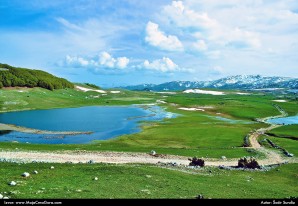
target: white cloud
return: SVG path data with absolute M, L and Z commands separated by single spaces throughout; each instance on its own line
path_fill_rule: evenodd
M 120 57 L 118 58 L 117 59 L 117 67 L 123 69 L 121 68 L 126 68 L 129 63 L 130 60 L 126 57 Z
M 102 52 L 99 56 L 99 64 L 104 67 L 115 68 L 123 69 L 126 68 L 129 63 L 130 60 L 126 57 L 119 57 L 115 59 L 110 54 L 106 52 Z
M 206 55 L 211 59 L 218 59 L 222 54 L 223 53 L 219 50 L 212 50 L 214 51 L 207 52 Z
M 171 5 L 168 5 L 164 7 L 162 15 L 168 20 L 169 24 L 182 28 L 189 28 L 195 31 L 192 36 L 201 38 L 202 36 L 213 45 L 222 46 L 231 46 L 240 47 L 238 46 L 246 47 L 259 48 L 261 45 L 261 40 L 259 39 L 258 32 L 254 32 L 243 28 L 243 25 L 235 26 L 214 17 L 215 16 L 212 12 L 204 11 L 200 10 L 196 11 L 191 9 L 181 1 L 173 1 Z M 194 45 L 199 51 L 206 50 L 206 43 L 202 40 L 198 39 L 198 42 L 194 43 Z M 195 5 L 200 5 L 203 3 L 196 1 Z M 234 18 L 238 18 L 236 15 Z M 212 14 L 212 17 L 209 16 Z M 199 30 L 200 32 L 196 32 Z
M 145 60 L 142 66 L 146 69 L 159 71 L 164 72 L 172 72 L 181 70 L 178 65 L 173 62 L 170 58 L 164 57 L 162 59 L 158 59 L 151 62 L 150 62 L 147 60 Z
M 218 30 L 213 31 L 208 38 L 210 40 L 208 41 L 213 41 L 222 46 L 229 46 L 233 45 L 237 48 L 239 47 L 243 47 L 260 48 L 261 46 L 261 42 L 259 38 L 257 33 L 246 31 L 242 29 L 238 28 L 230 29 L 232 28 L 218 28 Z
M 63 18 L 59 17 L 60 18 L 56 18 L 57 21 L 67 28 L 73 30 L 83 31 L 84 30 L 80 27 L 76 25 L 71 23 L 67 20 Z
M 94 69 L 98 71 L 98 69 L 108 69 L 106 68 L 113 69 L 123 69 L 127 68 L 128 65 L 130 60 L 126 57 L 120 57 L 116 58 L 112 57 L 109 53 L 104 51 L 105 52 L 100 53 L 97 57 L 90 58 L 86 58 L 77 56 L 73 56 L 67 55 L 65 58 L 63 66 L 70 67 L 78 67 Z
M 164 10 L 163 14 L 164 16 L 165 14 L 169 21 L 173 22 L 179 27 L 200 27 L 206 29 L 210 28 L 217 27 L 218 23 L 217 21 L 209 17 L 209 15 L 205 12 L 196 12 L 192 10 L 187 8 L 182 1 L 173 1 L 171 5 L 164 6 Z
M 220 66 L 214 66 L 211 71 L 211 73 L 216 74 L 220 74 L 224 73 L 224 69 Z
M 116 60 L 116 59 L 112 57 L 109 53 L 105 52 L 102 52 L 99 56 L 99 64 L 102 66 L 112 68 L 115 66 Z
M 123 29 L 120 25 L 119 28 L 115 28 L 107 23 L 96 19 L 89 19 L 85 21 L 78 23 L 74 23 L 63 18 L 56 18 L 56 20 L 60 25 L 63 32 L 56 38 L 61 40 L 61 46 L 63 46 L 65 51 L 69 52 L 78 53 L 76 52 L 85 53 L 90 53 L 98 51 L 100 49 L 106 48 L 106 45 L 112 36 L 111 34 L 116 33 Z
M 62 63 L 59 64 L 59 66 L 79 68 L 84 68 L 89 69 L 96 72 L 105 71 L 125 71 L 133 71 L 135 68 L 140 70 L 144 69 L 159 72 L 165 73 L 180 72 L 192 72 L 192 70 L 183 68 L 180 67 L 169 58 L 164 56 L 162 59 L 156 59 L 152 61 L 146 60 L 142 63 L 138 63 L 137 64 L 138 60 L 134 60 L 135 63 L 129 65 L 130 59 L 126 57 L 121 57 L 115 58 L 107 52 L 101 52 L 98 56 L 90 58 L 84 57 L 67 55 Z
M 183 46 L 179 39 L 175 36 L 171 35 L 167 35 L 162 31 L 159 30 L 159 25 L 150 21 L 147 23 L 146 30 L 146 35 L 145 39 L 149 44 L 153 46 L 158 47 L 161 49 L 171 51 L 179 51 L 183 50 Z
M 65 64 L 69 66 L 76 67 L 85 67 L 89 65 L 89 61 L 81 57 L 67 55 L 65 58 Z
M 203 51 L 204 51 L 208 49 L 207 45 L 204 40 L 200 40 L 196 41 L 194 44 L 193 42 L 193 46 L 196 50 Z

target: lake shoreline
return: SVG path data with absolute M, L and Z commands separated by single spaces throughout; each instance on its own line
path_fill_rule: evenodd
M 26 112 L 26 116 L 24 117 L 25 113 L 22 112 L 23 117 L 20 117 L 15 114 L 8 114 L 16 121 L 8 121 L 0 123 L 0 133 L 2 130 L 2 141 L 9 141 L 9 139 L 17 141 L 33 143 L 60 144 L 82 144 L 90 143 L 94 140 L 104 140 L 128 134 L 140 132 L 141 121 L 160 121 L 166 118 L 173 118 L 177 116 L 173 113 L 165 111 L 165 108 L 157 106 L 156 104 L 138 104 L 140 105 L 120 106 L 90 106 L 75 108 L 64 108 L 65 111 L 58 109 L 53 109 L 53 114 L 48 110 L 37 110 L 31 111 L 41 115 L 32 117 L 30 113 Z M 24 123 L 21 119 L 25 120 L 32 119 L 35 123 L 22 126 L 18 126 Z M 47 120 L 45 124 L 50 126 L 46 127 L 39 127 L 40 122 L 39 119 Z M 56 128 L 51 127 L 51 125 L 60 125 Z M 83 113 L 76 113 L 79 108 Z M 63 127 L 63 122 L 65 122 L 67 126 Z M 64 121 L 59 117 L 63 117 Z M 45 119 L 42 117 L 49 117 Z M 115 120 L 117 124 L 114 124 Z
M 94 132 L 89 131 L 85 132 L 75 131 L 53 131 L 43 130 L 35 129 L 24 127 L 18 126 L 11 124 L 6 124 L 0 123 L 0 131 L 14 131 L 26 133 L 37 134 L 51 134 L 56 135 L 54 134 L 61 135 L 70 135 L 87 134 L 91 134 Z

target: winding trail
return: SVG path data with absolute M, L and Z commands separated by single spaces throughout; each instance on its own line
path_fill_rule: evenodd
M 290 162 L 298 162 L 296 157 L 294 158 L 285 157 L 279 153 L 275 150 L 271 150 L 263 147 L 259 144 L 258 139 L 259 136 L 262 135 L 271 130 L 282 126 L 283 125 L 271 124 L 270 126 L 265 128 L 261 128 L 255 131 L 251 134 L 249 136 L 249 141 L 251 145 L 250 149 L 251 148 L 252 148 L 264 154 L 266 158 L 262 160 L 258 160 L 258 162 L 262 165 L 281 164 L 281 163 Z M 276 118 L 285 117 L 289 115 L 279 106 L 274 104 L 273 106 L 281 113 L 280 115 L 257 119 L 257 121 L 268 124 L 267 120 L 274 118 Z
M 41 162 L 64 163 L 85 163 L 89 162 L 98 163 L 114 163 L 118 164 L 129 163 L 147 163 L 151 164 L 164 163 L 169 163 L 174 162 L 178 164 L 184 165 L 188 165 L 189 163 L 188 157 L 183 156 L 169 155 L 158 155 L 154 156 L 146 153 L 118 152 L 98 152 L 76 151 L 52 152 L 24 151 L 4 151 L 0 151 L 0 158 L 12 161 L 20 162 L 30 162 L 34 161 Z M 266 158 L 257 160 L 260 165 L 268 165 L 285 163 L 286 162 L 297 163 L 298 159 L 294 157 L 289 158 L 282 155 L 275 150 L 267 149 L 261 146 L 257 140 L 258 137 L 268 131 L 281 126 L 273 124 L 268 127 L 259 129 L 255 131 L 249 135 L 249 139 L 251 146 L 245 148 L 251 148 L 264 154 Z M 238 159 L 229 159 L 225 160 L 219 159 L 205 158 L 205 166 L 218 166 L 222 165 L 227 166 L 237 166 L 238 162 Z M 283 117 L 288 115 L 280 107 L 276 108 L 281 112 L 281 115 L 259 119 L 257 120 L 264 123 L 270 118 Z

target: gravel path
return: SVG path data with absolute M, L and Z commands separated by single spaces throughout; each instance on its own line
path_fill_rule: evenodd
M 182 156 L 170 155 L 166 155 L 154 156 L 149 154 L 143 153 L 106 152 L 87 152 L 81 151 L 53 152 L 55 153 L 49 152 L 23 151 L 0 151 L 0 157 L 8 160 L 28 162 L 36 161 L 41 162 L 47 162 L 64 163 L 68 162 L 77 163 L 86 163 L 90 161 L 90 160 L 94 163 L 143 163 L 148 163 L 152 164 L 161 163 L 171 163 L 176 162 L 177 164 L 188 165 L 189 163 L 188 157 Z M 214 166 L 223 165 L 228 166 L 232 166 L 237 164 L 237 159 L 229 160 L 225 161 L 223 160 L 221 161 L 213 159 L 206 159 L 205 164 L 207 165 Z
M 282 126 L 283 125 L 279 125 L 271 124 L 270 126 L 265 128 L 261 128 L 250 134 L 249 139 L 252 148 L 264 154 L 267 157 L 263 160 L 258 160 L 258 162 L 262 165 L 278 164 L 288 162 L 297 162 L 297 158 L 290 158 L 282 156 L 282 155 L 275 150 L 273 150 L 267 149 L 261 146 L 258 141 L 258 137 L 273 129 L 277 128 Z M 280 115 L 258 119 L 259 122 L 267 123 L 268 124 L 266 121 L 269 119 L 274 118 L 286 117 L 288 115 L 284 110 L 279 107 L 275 106 L 281 114 Z
M 167 155 L 161 157 L 157 157 L 144 153 L 134 153 L 112 152 L 87 152 L 81 151 L 53 152 L 48 152 L 24 151 L 0 151 L 0 157 L 5 158 L 11 160 L 21 160 L 26 162 L 35 161 L 52 162 L 63 163 L 67 162 L 78 163 L 80 162 L 85 163 L 91 160 L 95 163 L 146 163 L 171 162 L 175 161 L 178 164 L 186 164 L 189 162 L 186 157 L 175 156 Z

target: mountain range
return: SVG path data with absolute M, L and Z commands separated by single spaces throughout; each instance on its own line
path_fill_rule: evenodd
M 129 90 L 144 91 L 179 91 L 189 89 L 199 88 L 222 89 L 236 89 L 245 90 L 254 89 L 275 88 L 298 89 L 298 78 L 280 77 L 266 77 L 259 75 L 237 75 L 235 76 L 231 76 L 211 81 L 176 81 L 168 82 L 160 84 L 144 84 L 129 86 L 121 87 Z

